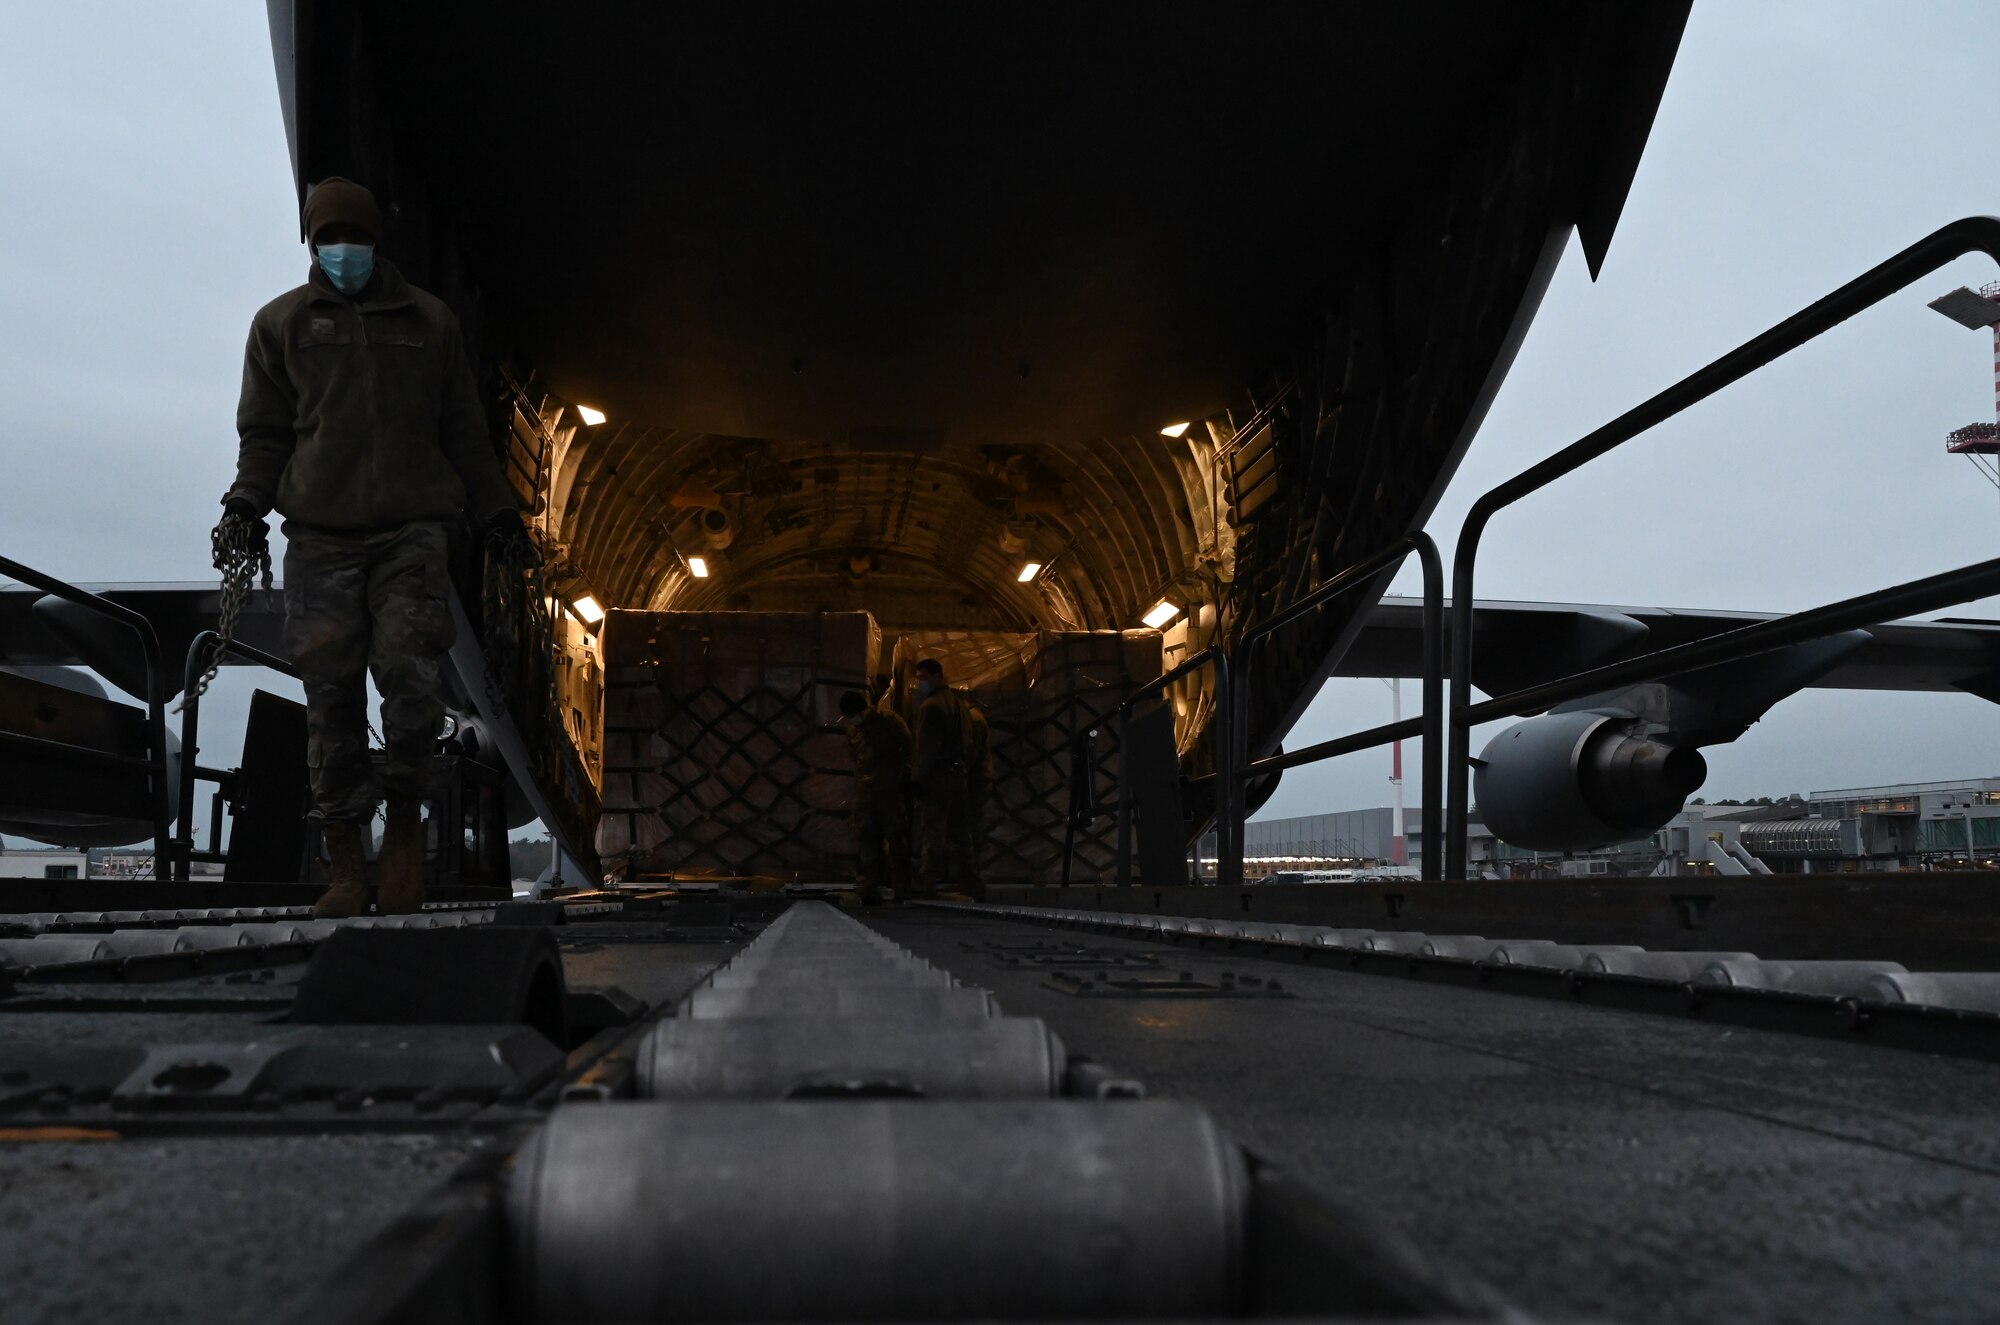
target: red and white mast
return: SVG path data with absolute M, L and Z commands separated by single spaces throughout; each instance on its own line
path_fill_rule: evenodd
M 1392 807 L 1392 834 L 1393 864 L 1407 865 L 1402 760 L 1402 741 L 1398 738 L 1392 745 L 1392 770 L 1390 780 L 1393 794 Z M 1392 723 L 1401 723 L 1400 678 L 1388 678 L 1392 696 Z M 1996 345 L 1996 352 L 2000 354 L 2000 345 Z M 2000 365 L 1996 365 L 1996 370 L 2000 372 Z
M 1976 291 L 1962 287 L 1930 303 L 1930 307 L 1966 327 L 1973 329 L 1991 328 L 1994 339 L 1994 371 L 1996 419 L 2000 419 L 2000 283 L 1993 283 Z M 2000 421 L 1971 424 L 1948 433 L 1946 440 L 1948 453 L 1965 456 L 2000 488 Z

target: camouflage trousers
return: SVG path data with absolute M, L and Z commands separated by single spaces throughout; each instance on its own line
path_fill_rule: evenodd
M 975 896 L 983 895 L 983 880 L 981 876 L 981 859 L 985 842 L 987 810 L 991 787 L 989 783 L 974 782 L 968 784 L 964 842 L 966 877 L 964 881 Z
M 919 804 L 921 825 L 921 860 L 917 881 L 918 892 L 931 895 L 944 888 L 958 889 L 972 886 L 974 879 L 970 855 L 971 839 L 968 820 L 967 790 L 962 772 L 954 768 L 925 787 Z
M 308 763 L 317 819 L 335 822 L 365 822 L 384 794 L 414 798 L 424 796 L 443 709 L 439 683 L 440 660 L 456 636 L 449 603 L 446 526 L 419 522 L 392 530 L 362 534 L 319 530 L 287 521 L 284 564 L 285 644 L 305 688 L 309 743 Z M 371 673 L 380 696 L 385 758 L 378 780 L 371 763 L 367 734 L 365 678 Z
M 861 882 L 871 890 L 890 885 L 900 893 L 907 889 L 911 843 L 909 816 L 904 790 L 899 777 L 879 780 L 862 775 L 856 779 L 853 814 L 859 856 Z

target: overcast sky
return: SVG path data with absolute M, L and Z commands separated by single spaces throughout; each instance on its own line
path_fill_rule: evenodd
M 263 5 L 243 0 L 159 4 L 66 0 L 60 4 L 0 4 L 0 310 L 0 397 L 9 403 L 0 442 L 8 463 L 0 487 L 0 552 L 72 581 L 210 580 L 208 536 L 235 465 L 234 409 L 249 318 L 262 303 L 302 281 L 306 271 Z M 248 694 L 257 686 L 302 699 L 297 683 L 267 673 L 225 668 L 205 706 L 203 763 L 228 767 L 238 759 Z
M 77 581 L 208 579 L 207 535 L 234 464 L 233 414 L 245 331 L 254 309 L 304 276 L 263 6 L 235 0 L 165 5 L 69 1 L 0 9 L 0 348 L 7 481 L 0 483 L 0 551 Z M 1986 156 L 1992 131 L 1984 100 L 2000 50 L 2000 7 L 1987 0 L 1893 4 L 1798 0 L 1698 2 L 1604 272 L 1595 286 L 1572 243 L 1504 389 L 1431 527 L 1446 553 L 1475 495 L 1619 413 L 1951 218 L 2000 209 Z M 2000 550 L 2000 495 L 1940 440 L 1948 428 L 1994 417 L 1988 342 L 1923 307 L 1937 292 L 1994 278 L 1984 260 L 1964 262 L 1498 519 L 1485 542 L 1481 596 L 1776 610 L 1796 609 L 1985 558 Z M 1773 794 L 1891 780 L 1999 773 L 2000 709 L 1966 696 L 1812 693 L 1789 699 L 1735 745 L 1711 750 L 1707 796 Z M 1387 804 L 1386 753 L 1290 773 L 1265 816 Z M 1387 719 L 1388 692 L 1376 681 L 1330 683 L 1290 742 L 1295 746 Z M 256 684 L 283 691 L 285 682 L 235 671 L 219 685 L 218 716 Z M 234 736 L 218 729 L 204 762 L 232 762 Z M 1407 757 L 1412 801 L 1422 752 Z
M 1430 525 L 1448 564 L 1465 513 L 1476 496 L 1668 386 L 1949 220 L 2000 211 L 1989 153 L 1993 127 L 1981 95 L 2000 56 L 2000 6 L 1989 2 L 1842 3 L 1831 0 L 1698 0 L 1600 280 L 1594 284 L 1573 240 L 1506 383 Z M 1963 459 L 1943 453 L 1945 431 L 1994 416 L 1991 337 L 1960 328 L 1924 306 L 1935 294 L 1996 279 L 1990 261 L 1969 258 L 1497 517 L 1483 540 L 1477 591 L 1485 597 L 1780 611 L 1800 609 L 2000 555 L 2000 494 Z M 1901 780 L 2000 774 L 2000 708 L 1966 695 L 1807 691 L 1783 702 L 1735 744 L 1709 749 L 1706 797 L 1772 795 Z M 1262 817 L 1388 804 L 1386 750 L 1289 773 Z M 1380 681 L 1331 681 L 1288 742 L 1295 747 L 1389 719 L 1389 694 Z M 1406 746 L 1406 797 L 1415 805 L 1422 752 Z M 2000 616 L 1990 600 L 1946 614 Z M 1405 714 L 1418 710 L 1415 684 L 1404 684 Z M 1420 591 L 1413 565 L 1394 591 Z

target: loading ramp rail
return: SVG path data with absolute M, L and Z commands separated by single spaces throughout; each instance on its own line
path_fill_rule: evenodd
M 228 854 L 221 849 L 220 801 L 232 787 L 234 775 L 197 764 L 200 715 L 203 688 L 196 682 L 217 655 L 230 655 L 298 680 L 298 670 L 286 660 L 210 630 L 196 635 L 187 655 L 185 671 L 177 832 L 168 844 L 171 860 L 171 878 L 179 883 L 189 882 L 192 861 L 224 861 Z M 197 779 L 215 782 L 218 788 L 210 819 L 210 847 L 206 852 L 194 849 L 195 784 Z
M 143 654 L 149 751 L 143 759 L 79 747 L 63 747 L 64 758 L 114 770 L 144 770 L 147 775 L 152 814 L 155 873 L 169 842 L 174 808 L 171 803 L 167 742 L 164 655 L 157 631 L 143 614 L 55 578 L 15 560 L 0 555 L 0 574 L 122 624 L 137 636 Z M 0 732 L 0 745 L 30 743 L 34 739 Z

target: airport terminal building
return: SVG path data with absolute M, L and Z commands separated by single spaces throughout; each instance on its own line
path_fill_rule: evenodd
M 1397 852 L 1393 808 L 1383 807 L 1254 821 L 1244 825 L 1245 878 L 1255 878 L 1283 871 L 1404 866 L 1413 877 L 1420 871 L 1424 848 L 1423 811 L 1416 809 L 1405 810 L 1404 852 Z M 1473 875 L 1505 876 L 1504 856 L 1510 849 L 1496 841 L 1489 830 L 1475 818 L 1468 829 L 1468 867 Z M 1203 877 L 1212 877 L 1216 843 L 1213 832 L 1201 838 L 1199 858 Z
M 1489 878 L 1599 875 L 1625 877 L 1655 874 L 1801 874 L 2000 865 L 2000 777 L 1978 777 L 1817 791 L 1772 804 L 1690 804 L 1669 823 L 1645 839 L 1582 853 L 1536 852 L 1499 842 L 1476 817 L 1469 834 L 1468 873 Z M 1246 877 L 1298 869 L 1388 865 L 1398 863 L 1391 808 L 1384 807 L 1264 820 L 1245 826 Z M 1421 867 L 1425 848 L 1424 815 L 1413 809 L 1406 811 L 1404 864 Z M 1213 860 L 1213 835 L 1203 839 L 1202 861 Z
M 1839 829 L 1816 827 L 1816 836 L 1803 841 L 1775 841 L 1783 820 L 1748 825 L 1744 834 L 1754 850 L 1764 854 L 1814 860 L 1941 865 L 1947 862 L 2000 860 L 2000 777 L 1897 784 L 1814 792 L 1806 799 L 1812 816 L 1822 824 L 1839 824 Z

